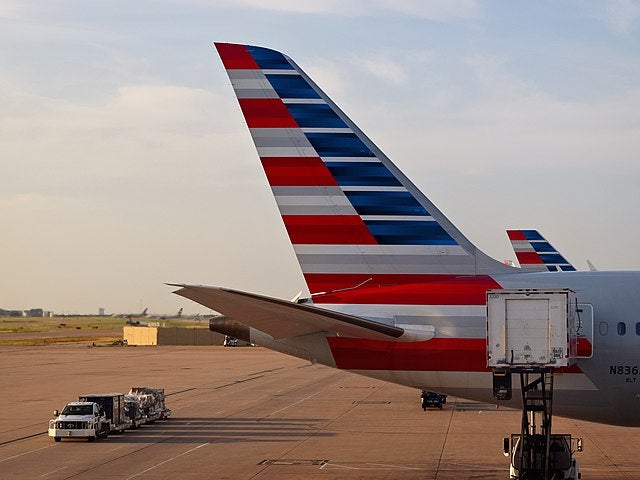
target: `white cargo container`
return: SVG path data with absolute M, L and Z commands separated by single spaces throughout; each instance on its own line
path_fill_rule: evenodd
M 487 295 L 487 363 L 490 368 L 566 367 L 575 363 L 577 342 L 575 325 L 576 309 L 575 293 L 568 289 L 546 290 L 531 289 L 523 290 L 488 290 Z

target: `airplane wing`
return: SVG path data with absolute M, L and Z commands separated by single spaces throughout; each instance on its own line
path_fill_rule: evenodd
M 271 335 L 274 339 L 278 339 L 319 332 L 323 332 L 367 339 L 382 340 L 397 340 L 405 333 L 405 329 L 370 320 L 329 310 L 270 297 L 224 288 L 192 285 L 170 284 L 181 288 L 173 293 L 183 296 L 225 315 L 229 318 Z

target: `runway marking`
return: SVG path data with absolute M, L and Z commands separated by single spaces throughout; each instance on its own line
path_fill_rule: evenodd
M 369 462 L 366 464 L 371 465 L 378 466 L 395 469 L 408 470 L 423 470 L 421 469 L 422 468 L 399 465 L 392 465 L 388 464 L 374 463 Z
M 210 442 L 202 444 L 175 456 L 161 462 L 138 473 L 134 475 L 127 478 L 129 480 L 139 476 L 152 470 L 156 468 L 172 461 L 180 457 L 192 452 L 209 444 Z
M 9 457 L 0 460 L 0 463 L 9 460 L 13 459 L 32 453 L 48 448 L 55 446 L 55 444 L 51 444 L 53 445 L 49 445 L 37 449 L 25 452 Z
M 304 398 L 271 413 L 265 416 L 264 418 L 266 418 L 287 409 L 304 401 L 316 395 L 323 392 L 325 390 L 321 390 Z
M 378 463 L 367 462 L 365 465 L 373 467 L 382 467 L 387 469 L 404 470 L 424 470 L 424 468 L 399 465 L 386 464 Z M 367 468 L 350 466 L 327 462 L 318 468 L 323 469 L 327 466 L 356 470 L 379 470 L 379 468 Z
M 297 383 L 295 384 L 289 385 L 286 387 L 278 390 L 273 393 L 274 396 L 280 394 L 278 393 L 290 390 L 291 390 L 298 385 Z
M 343 465 L 332 463 L 327 463 L 320 467 L 321 469 L 325 467 L 325 466 L 329 466 L 347 469 L 358 470 L 360 470 L 360 468 Z
M 68 468 L 68 466 L 64 466 L 64 467 L 59 468 L 50 472 L 40 475 L 39 479 L 46 476 L 57 472 L 66 468 Z

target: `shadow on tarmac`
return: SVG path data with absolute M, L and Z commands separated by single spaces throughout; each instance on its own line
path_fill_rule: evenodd
M 270 442 L 286 442 L 309 436 L 324 437 L 332 437 L 336 434 L 319 430 L 315 425 L 321 422 L 326 422 L 326 419 L 312 418 L 212 418 L 180 418 L 158 421 L 152 424 L 147 424 L 135 430 L 129 430 L 121 434 L 110 434 L 106 441 L 117 443 L 205 443 Z

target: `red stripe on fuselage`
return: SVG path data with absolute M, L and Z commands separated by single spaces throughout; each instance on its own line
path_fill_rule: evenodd
M 367 287 L 376 286 L 387 286 L 405 284 L 411 284 L 438 281 L 446 281 L 457 277 L 452 275 L 426 274 L 380 274 L 358 273 L 305 273 L 304 275 L 306 282 L 312 293 L 317 292 L 325 292 L 348 288 L 352 288 L 365 282 Z
M 486 339 L 436 339 L 420 342 L 393 342 L 340 337 L 328 337 L 327 340 L 336 364 L 337 368 L 349 370 L 380 370 L 403 371 L 474 371 L 479 372 L 488 371 L 486 353 Z
M 258 69 L 260 68 L 251 55 L 247 50 L 244 45 L 221 43 L 215 43 L 216 49 L 217 49 L 224 66 L 226 70 L 243 69 Z
M 590 358 L 593 354 L 593 347 L 590 341 L 587 338 L 581 337 L 577 339 L 577 354 L 579 357 L 583 357 Z
M 284 215 L 282 216 L 292 244 L 377 244 L 376 240 L 370 233 L 360 216 L 356 215 Z
M 542 260 L 537 252 L 516 252 L 516 256 L 518 261 L 521 265 L 534 264 L 543 264 Z
M 328 337 L 327 340 L 336 364 L 337 368 L 348 370 L 426 371 L 463 372 L 491 372 L 487 366 L 486 343 L 485 338 L 436 338 L 421 342 L 400 342 L 382 341 L 340 337 Z M 575 365 L 568 368 L 557 369 L 557 373 L 581 373 L 581 369 Z
M 318 157 L 262 157 L 261 161 L 269 182 L 270 186 L 336 186 L 337 182 L 322 160 Z
M 274 99 L 268 98 L 255 99 L 237 98 L 249 128 L 298 128 L 298 124 L 289 112 L 282 100 L 278 98 Z
M 359 304 L 412 305 L 486 305 L 486 293 L 488 289 L 498 289 L 502 287 L 489 276 L 454 277 L 447 275 L 432 275 L 430 280 L 419 283 L 382 286 L 376 285 L 373 279 L 361 287 L 350 290 L 314 295 L 313 302 L 319 304 Z M 365 275 L 361 282 L 351 284 L 352 287 L 368 279 Z M 375 280 L 380 280 L 378 275 Z M 305 274 L 308 284 L 309 280 Z

